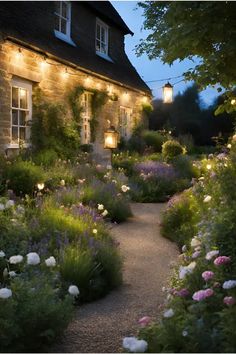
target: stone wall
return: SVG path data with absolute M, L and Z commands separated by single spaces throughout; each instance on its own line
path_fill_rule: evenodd
M 53 102 L 64 103 L 69 92 L 76 86 L 82 86 L 88 89 L 95 89 L 109 92 L 118 96 L 118 101 L 109 100 L 106 105 L 102 107 L 99 118 L 99 126 L 96 132 L 96 140 L 94 146 L 97 153 L 103 153 L 103 132 L 108 126 L 107 119 L 116 127 L 118 126 L 120 106 L 128 107 L 132 109 L 132 121 L 131 125 L 133 126 L 142 118 L 142 104 L 147 102 L 151 99 L 143 93 L 130 87 L 126 87 L 117 82 L 112 82 L 108 79 L 101 76 L 62 64 L 54 58 L 48 57 L 46 61 L 44 56 L 35 51 L 21 47 L 21 52 L 19 52 L 19 46 L 9 41 L 3 41 L 0 36 L 0 151 L 5 151 L 7 146 L 10 147 L 11 117 L 11 80 L 15 78 L 20 78 L 32 83 L 33 88 L 40 87 L 47 99 Z

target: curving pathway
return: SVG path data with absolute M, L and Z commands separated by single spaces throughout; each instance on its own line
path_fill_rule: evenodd
M 160 213 L 164 208 L 165 204 L 155 204 L 149 203 L 145 204 L 133 203 L 132 206 L 134 217 L 122 224 L 114 226 L 112 233 L 114 237 L 120 244 L 121 251 L 124 257 L 124 284 L 119 289 L 112 292 L 104 298 L 93 303 L 83 305 L 77 311 L 74 319 L 65 333 L 61 341 L 53 349 L 54 352 L 100 353 L 111 353 L 122 352 L 122 339 L 124 336 L 137 335 L 138 327 L 137 322 L 140 317 L 147 315 L 155 319 L 158 313 L 158 306 L 162 303 L 163 299 L 162 287 L 165 283 L 170 273 L 170 263 L 177 260 L 178 251 L 176 245 L 161 237 L 159 229 Z

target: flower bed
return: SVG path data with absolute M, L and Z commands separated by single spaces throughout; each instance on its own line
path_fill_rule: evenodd
M 169 288 L 163 289 L 167 294 L 162 317 L 158 323 L 148 321 L 140 331 L 139 338 L 146 342 L 146 348 L 148 352 L 235 352 L 236 348 L 235 334 L 236 324 L 236 237 L 236 190 L 235 185 L 236 173 L 235 146 L 233 146 L 230 156 L 220 154 L 216 157 L 210 156 L 206 166 L 205 173 L 192 188 L 181 196 L 170 202 L 162 223 L 164 234 L 182 245 L 182 253 L 180 257 L 180 264 L 175 270 Z

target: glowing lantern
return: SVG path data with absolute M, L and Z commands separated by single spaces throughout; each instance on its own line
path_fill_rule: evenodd
M 168 81 L 168 83 L 164 85 L 163 90 L 163 102 L 166 103 L 172 103 L 173 101 L 173 87 Z
M 118 144 L 119 138 L 119 134 L 116 130 L 114 126 L 112 126 L 104 132 L 104 149 L 116 149 Z
M 231 101 L 231 105 L 235 105 L 236 103 L 236 99 L 232 99 Z

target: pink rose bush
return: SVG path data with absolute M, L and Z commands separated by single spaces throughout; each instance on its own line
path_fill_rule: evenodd
M 205 290 L 200 290 L 194 293 L 192 297 L 194 299 L 192 300 L 198 301 L 202 301 L 209 297 L 213 296 L 214 292 L 212 289 L 209 288 Z
M 214 276 L 214 272 L 210 271 L 206 271 L 202 273 L 202 278 L 206 281 L 207 281 L 213 278 Z
M 218 266 L 228 264 L 231 262 L 231 258 L 227 256 L 221 256 L 217 257 L 214 261 L 214 265 Z

